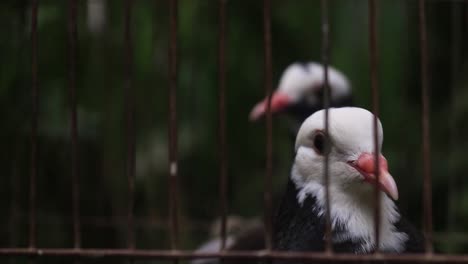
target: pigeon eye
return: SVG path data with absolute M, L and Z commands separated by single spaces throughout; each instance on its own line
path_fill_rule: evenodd
M 319 131 L 314 134 L 313 143 L 314 150 L 315 150 L 317 154 L 322 155 L 324 155 L 328 150 L 327 137 L 326 137 L 324 132 L 320 131 Z

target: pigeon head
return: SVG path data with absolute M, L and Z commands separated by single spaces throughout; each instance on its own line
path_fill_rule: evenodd
M 383 155 L 379 152 L 379 181 L 375 174 L 376 164 L 375 160 L 373 127 L 374 115 L 365 109 L 352 107 L 329 108 L 329 127 L 328 134 L 325 134 L 324 122 L 325 114 L 324 110 L 319 111 L 312 115 L 304 121 L 298 133 L 295 146 L 296 154 L 293 170 L 293 177 L 296 183 L 305 186 L 311 182 L 323 185 L 324 165 L 324 158 L 328 153 L 329 163 L 330 186 L 351 195 L 371 194 L 376 186 L 394 200 L 398 200 L 398 190 L 394 180 L 388 171 L 387 162 Z M 383 137 L 382 126 L 379 120 L 378 127 L 379 150 L 381 148 Z
M 308 115 L 322 108 L 322 104 L 324 79 L 324 67 L 320 64 L 311 62 L 309 63 L 295 63 L 286 68 L 281 77 L 278 87 L 271 97 L 271 112 L 276 113 L 287 112 L 295 107 L 304 108 Z M 344 75 L 333 67 L 328 66 L 328 76 L 331 94 L 331 103 L 336 102 L 351 96 L 351 88 L 348 80 Z M 267 112 L 267 98 L 254 105 L 249 117 L 252 122 L 259 119 Z M 313 111 L 307 109 L 314 109 Z

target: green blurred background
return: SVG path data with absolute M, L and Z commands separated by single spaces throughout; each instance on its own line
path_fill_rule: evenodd
M 122 0 L 80 0 L 78 10 L 77 85 L 79 144 L 80 207 L 83 247 L 102 248 L 126 247 L 127 178 L 125 174 L 124 55 L 124 6 Z M 191 250 L 208 238 L 211 223 L 219 216 L 218 183 L 219 171 L 217 135 L 218 97 L 217 63 L 218 3 L 213 0 L 179 0 L 179 76 L 177 93 L 181 247 Z M 437 251 L 451 253 L 468 253 L 468 181 L 465 177 L 468 166 L 466 153 L 468 125 L 468 61 L 468 1 L 427 1 L 427 15 L 431 104 L 431 127 L 434 227 Z M 138 248 L 168 248 L 168 166 L 167 143 L 169 7 L 166 0 L 134 0 L 131 24 L 134 48 L 133 87 L 136 97 L 136 236 Z M 385 134 L 383 151 L 400 190 L 399 208 L 413 222 L 420 227 L 422 213 L 421 112 L 417 1 L 381 0 L 378 4 L 378 36 L 381 113 Z M 67 54 L 67 0 L 40 0 L 38 23 L 39 45 L 39 161 L 37 185 L 38 227 L 38 247 L 72 247 L 71 175 Z M 265 122 L 250 123 L 247 116 L 253 105 L 264 96 L 263 79 L 263 40 L 262 1 L 228 1 L 227 48 L 227 133 L 228 137 L 229 213 L 249 218 L 262 215 L 265 156 Z M 26 247 L 28 227 L 28 179 L 30 171 L 31 78 L 30 0 L 3 0 L 0 4 L 0 121 L 1 170 L 0 195 L 0 246 Z M 367 0 L 335 0 L 330 2 L 331 44 L 331 63 L 351 79 L 356 106 L 370 109 L 370 92 Z M 321 60 L 320 1 L 272 0 L 273 84 L 277 83 L 283 68 L 295 61 Z M 280 193 L 288 177 L 293 155 L 287 117 L 274 117 L 274 189 Z

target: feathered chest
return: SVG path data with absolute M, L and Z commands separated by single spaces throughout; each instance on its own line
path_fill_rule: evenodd
M 278 212 L 275 223 L 275 239 L 277 249 L 299 251 L 322 251 L 324 248 L 324 238 L 325 222 L 324 205 L 320 198 L 320 194 L 312 195 L 310 189 L 301 188 L 299 191 L 291 180 Z M 332 239 L 334 250 L 338 252 L 359 253 L 366 253 L 370 252 L 375 248 L 373 219 L 372 210 L 366 211 L 355 208 L 350 204 L 340 204 L 336 202 L 332 204 L 331 218 L 332 224 Z M 394 215 L 390 216 L 386 215 L 387 219 L 381 223 L 381 237 L 380 246 L 381 250 L 389 252 L 401 252 L 405 250 L 405 243 L 408 239 L 407 234 L 398 231 L 393 223 L 399 220 L 399 215 Z M 302 192 L 305 190 L 309 192 L 306 193 Z

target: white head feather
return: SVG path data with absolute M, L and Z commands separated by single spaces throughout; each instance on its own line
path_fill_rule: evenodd
M 324 69 L 323 65 L 313 62 L 305 64 L 295 63 L 287 67 L 283 73 L 278 86 L 278 91 L 282 92 L 289 96 L 293 100 L 297 101 L 304 97 L 311 104 L 315 104 L 319 103 L 319 98 L 316 97 L 315 92 L 318 90 L 322 89 L 324 81 Z M 347 77 L 339 71 L 331 66 L 328 66 L 328 76 L 332 100 L 338 100 L 351 94 L 351 87 Z

